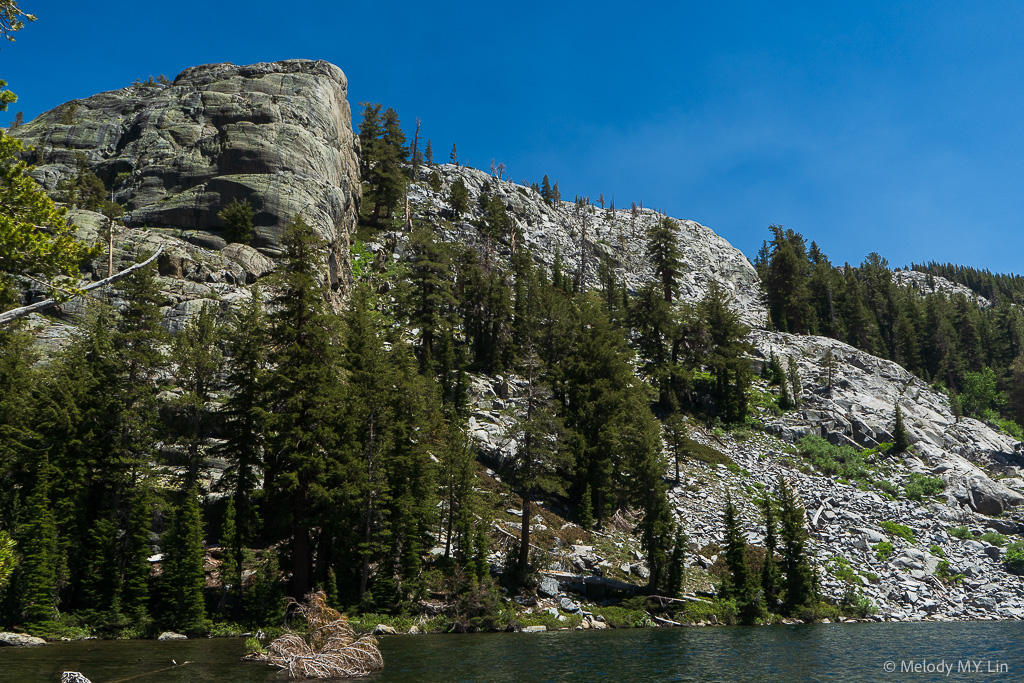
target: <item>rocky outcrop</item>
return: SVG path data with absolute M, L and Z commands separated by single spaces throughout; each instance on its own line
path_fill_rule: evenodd
M 965 296 L 969 301 L 974 301 L 979 308 L 986 309 L 993 305 L 991 301 L 965 286 L 942 277 L 930 275 L 922 272 L 911 270 L 894 270 L 892 274 L 893 281 L 898 285 L 914 287 L 921 295 L 941 294 L 949 298 L 955 295 Z
M 413 217 L 434 222 L 447 239 L 467 244 L 478 244 L 481 240 L 480 232 L 472 223 L 482 217 L 478 199 L 485 191 L 501 198 L 522 239 L 540 262 L 550 268 L 559 255 L 564 273 L 577 277 L 583 258 L 586 284 L 589 289 L 600 289 L 599 264 L 605 258 L 610 259 L 617 281 L 633 292 L 652 279 L 653 273 L 645 251 L 647 229 L 662 220 L 663 215 L 650 209 L 624 210 L 602 209 L 591 204 L 579 209 L 573 202 L 557 202 L 549 206 L 533 188 L 497 178 L 477 169 L 444 164 L 421 173 L 420 182 L 411 186 L 409 196 Z M 703 297 L 712 281 L 722 287 L 745 323 L 755 327 L 764 325 L 767 318 L 760 281 L 753 267 L 742 253 L 710 229 L 691 220 L 675 219 L 684 268 L 680 278 L 680 297 L 694 303 Z M 460 177 L 470 193 L 469 211 L 458 220 L 448 222 L 452 212 L 448 202 L 451 186 Z M 442 182 L 440 191 L 432 190 L 427 181 L 428 174 L 436 169 Z M 512 245 L 504 243 L 494 247 L 500 257 L 508 257 Z M 393 239 L 400 242 L 402 237 L 396 234 Z
M 327 277 L 340 302 L 349 282 L 349 237 L 355 228 L 361 191 L 357 163 L 358 143 L 352 131 L 346 77 L 338 67 L 323 61 L 290 60 L 249 65 L 215 64 L 188 68 L 170 84 L 144 83 L 63 104 L 13 132 L 34 150 L 26 155 L 37 166 L 32 175 L 51 191 L 60 180 L 74 174 L 81 159 L 114 193 L 115 199 L 126 207 L 124 222 L 130 227 L 170 228 L 191 243 L 214 251 L 225 248 L 218 212 L 234 199 L 246 199 L 255 207 L 253 247 L 269 257 L 281 254 L 284 226 L 300 212 L 328 242 L 330 250 Z

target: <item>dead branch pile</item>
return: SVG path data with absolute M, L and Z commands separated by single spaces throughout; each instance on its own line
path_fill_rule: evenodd
M 308 593 L 305 603 L 299 605 L 297 611 L 305 616 L 309 629 L 306 638 L 294 633 L 287 633 L 274 640 L 260 659 L 286 670 L 292 679 L 348 677 L 363 676 L 383 669 L 384 663 L 375 638 L 369 635 L 357 638 L 346 617 L 327 605 L 324 592 Z

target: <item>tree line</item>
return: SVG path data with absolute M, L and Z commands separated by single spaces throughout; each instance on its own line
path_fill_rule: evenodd
M 869 254 L 859 266 L 834 266 L 814 241 L 809 246 L 801 233 L 771 225 L 772 239 L 765 241 L 754 262 L 766 290 L 771 323 L 776 329 L 800 334 L 817 334 L 837 339 L 876 356 L 892 360 L 949 395 L 954 413 L 995 421 L 1021 439 L 1020 424 L 1024 424 L 1024 318 L 1014 301 L 1019 289 L 1018 276 L 999 276 L 956 266 L 942 267 L 932 264 L 922 270 L 982 289 L 994 297 L 994 306 L 982 310 L 976 301 L 961 294 L 923 293 L 895 281 L 887 261 L 876 253 Z

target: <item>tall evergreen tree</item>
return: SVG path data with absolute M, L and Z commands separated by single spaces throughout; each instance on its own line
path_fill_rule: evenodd
M 191 319 L 173 340 L 171 358 L 175 368 L 174 375 L 183 392 L 175 403 L 182 419 L 183 441 L 186 449 L 187 459 L 184 488 L 191 488 L 196 482 L 200 469 L 204 464 L 203 449 L 208 433 L 209 412 L 206 405 L 211 399 L 223 359 L 219 344 L 219 335 L 215 326 L 216 318 L 212 305 L 204 304 L 197 316 Z
M 17 581 L 17 591 L 20 601 L 21 612 L 26 623 L 52 619 L 56 615 L 58 568 L 56 525 L 51 505 L 50 490 L 51 466 L 48 458 L 44 452 L 36 467 L 34 486 L 27 502 L 27 520 L 19 534 L 23 551 L 22 571 Z
M 805 511 L 796 496 L 780 475 L 776 492 L 780 515 L 780 529 L 782 566 L 785 577 L 785 606 L 792 613 L 811 599 L 813 592 L 813 574 L 806 546 L 809 536 L 805 526 Z
M 312 586 L 312 561 L 311 530 L 320 524 L 324 498 L 320 481 L 333 468 L 339 442 L 337 430 L 341 382 L 338 357 L 339 329 L 336 318 L 326 307 L 326 288 L 317 280 L 325 267 L 325 244 L 300 214 L 288 225 L 285 236 L 286 256 L 278 271 L 278 293 L 274 301 L 276 312 L 270 334 L 272 349 L 268 386 L 274 413 L 271 422 L 273 436 L 268 446 L 267 467 L 270 501 L 274 506 L 274 517 L 285 525 L 284 536 L 291 539 L 290 553 L 292 562 L 291 591 L 294 596 L 304 596 Z
M 202 521 L 197 492 L 194 488 L 186 491 L 175 508 L 164 541 L 164 551 L 163 592 L 167 611 L 165 615 L 168 624 L 187 633 L 195 634 L 205 632 L 208 628 L 203 590 L 204 586 L 203 560 L 204 550 L 202 535 Z

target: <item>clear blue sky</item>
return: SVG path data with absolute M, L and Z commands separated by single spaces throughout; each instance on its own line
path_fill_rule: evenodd
M 440 159 L 457 142 L 461 161 L 487 169 L 492 158 L 505 163 L 514 179 L 540 180 L 544 173 L 559 181 L 563 196 L 606 194 L 621 208 L 634 201 L 709 225 L 752 258 L 773 222 L 816 240 L 835 263 L 857 263 L 874 250 L 896 265 L 931 259 L 1023 273 L 1024 161 L 1024 4 L 1017 2 L 667 3 L 439 2 L 267 2 L 263 0 L 175 3 L 22 0 L 22 7 L 40 17 L 0 50 L 0 75 L 22 99 L 12 107 L 30 118 L 62 102 L 127 85 L 138 77 L 174 75 L 190 65 L 226 61 L 245 63 L 298 57 L 329 60 L 346 71 L 357 124 L 360 101 L 378 101 L 397 110 L 408 129 L 418 116 Z

